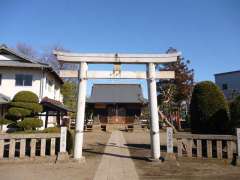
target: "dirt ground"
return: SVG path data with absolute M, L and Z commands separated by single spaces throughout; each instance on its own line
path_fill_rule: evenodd
M 240 167 L 231 166 L 229 162 L 214 160 L 201 160 L 185 158 L 179 159 L 176 161 L 164 161 L 163 163 L 149 162 L 147 158 L 150 156 L 150 143 L 149 132 L 145 131 L 140 131 L 136 132 L 122 132 L 127 143 L 131 155 L 129 158 L 133 160 L 139 177 L 142 180 L 168 179 L 177 180 L 190 179 L 219 180 L 240 179 Z M 86 159 L 86 163 L 48 163 L 44 162 L 28 163 L 0 163 L 0 180 L 51 180 L 92 180 L 95 174 L 99 164 L 107 142 L 111 134 L 112 133 L 102 132 L 88 132 L 84 134 L 84 155 Z M 162 133 L 161 144 L 165 144 L 166 137 Z M 162 153 L 163 157 L 164 153 Z
M 101 160 L 101 157 L 105 147 L 102 145 L 106 144 L 110 136 L 110 133 L 102 132 L 86 132 L 84 135 L 84 150 L 83 154 L 86 160 L 86 163 L 62 163 L 56 164 L 52 162 L 51 163 L 41 162 L 32 163 L 28 162 L 20 163 L 21 162 L 13 163 L 0 163 L 0 180 L 92 180 L 95 174 L 95 172 Z
M 237 167 L 230 165 L 230 162 L 215 160 L 201 160 L 185 158 L 177 159 L 177 161 L 164 161 L 163 163 L 149 162 L 146 157 L 149 157 L 150 153 L 150 141 L 149 132 L 135 132 L 131 133 L 124 133 L 125 138 L 135 165 L 136 169 L 140 179 L 143 180 L 168 179 L 177 180 L 194 179 L 201 180 L 199 179 L 214 180 L 214 179 L 221 180 L 228 180 L 233 179 L 240 180 L 240 167 Z M 165 139 L 164 134 L 161 134 L 161 145 L 166 143 Z M 165 156 L 165 153 L 162 153 L 162 156 Z

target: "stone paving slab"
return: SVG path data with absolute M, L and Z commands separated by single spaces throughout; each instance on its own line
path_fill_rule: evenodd
M 129 148 L 125 146 L 126 142 L 121 131 L 115 131 L 113 132 L 112 132 L 111 136 L 106 146 L 103 156 L 96 173 L 94 179 L 95 180 L 126 180 L 130 179 L 133 180 L 137 180 L 139 179 L 136 171 L 135 166 L 131 158 L 130 159 L 130 154 L 128 149 Z

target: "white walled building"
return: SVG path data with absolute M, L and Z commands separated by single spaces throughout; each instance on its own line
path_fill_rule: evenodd
M 230 100 L 234 99 L 236 96 L 240 95 L 240 71 L 230 71 L 232 72 L 227 72 L 215 74 L 215 82 L 223 92 L 226 98 Z
M 63 81 L 58 75 L 50 66 L 46 64 L 40 63 L 21 54 L 15 52 L 14 50 L 10 49 L 3 44 L 0 48 L 0 94 L 7 97 L 11 99 L 20 91 L 30 91 L 38 95 L 40 102 L 42 102 L 45 100 L 44 104 L 51 109 L 55 110 L 53 106 L 59 106 L 63 99 L 63 97 L 60 91 L 60 88 L 63 83 Z M 54 120 L 59 119 L 60 114 L 58 111 L 57 115 L 53 115 L 56 117 L 50 117 L 47 121 L 51 124 Z
M 47 97 L 58 101 L 62 101 L 62 96 L 60 92 L 60 87 L 63 83 L 62 79 L 56 73 L 49 65 L 36 62 L 13 51 L 5 46 L 0 46 L 0 93 L 4 94 L 12 99 L 17 92 L 24 90 L 31 91 L 36 94 L 37 94 L 40 100 L 45 97 Z

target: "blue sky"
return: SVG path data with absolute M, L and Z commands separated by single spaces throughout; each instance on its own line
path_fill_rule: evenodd
M 191 66 L 195 71 L 195 81 L 210 80 L 214 80 L 214 73 L 236 70 L 240 69 L 240 60 L 239 56 L 240 48 L 240 0 L 234 0 L 159 0 L 87 0 L 83 1 L 57 0 L 43 0 L 39 1 L 35 0 L 24 1 L 12 0 L 0 0 L 1 8 L 0 15 L 1 19 L 0 38 L 0 43 L 4 43 L 11 47 L 20 42 L 28 44 L 41 51 L 53 45 L 58 44 L 69 50 L 76 52 L 113 52 L 136 53 L 161 53 L 166 51 L 170 47 L 174 47 L 181 51 L 184 57 L 191 60 Z M 135 66 L 125 66 L 124 69 L 141 70 L 146 68 Z M 144 87 L 144 92 L 146 96 L 145 82 L 133 80 L 134 83 L 142 83 Z M 109 66 L 103 66 L 99 68 L 111 69 Z M 89 91 L 91 85 L 94 81 L 89 81 Z M 90 68 L 95 69 L 100 66 L 91 66 Z M 107 82 L 105 81 L 96 81 L 99 82 Z

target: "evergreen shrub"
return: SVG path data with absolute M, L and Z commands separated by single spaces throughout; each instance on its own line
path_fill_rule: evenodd
M 190 105 L 190 115 L 191 129 L 193 133 L 219 134 L 225 134 L 230 132 L 229 125 L 229 119 L 230 121 L 229 113 L 229 109 L 227 101 L 226 101 L 224 96 L 220 89 L 212 82 L 208 81 L 204 81 L 195 85 L 192 95 L 192 97 Z

